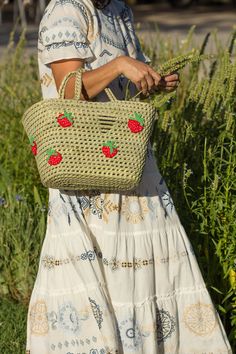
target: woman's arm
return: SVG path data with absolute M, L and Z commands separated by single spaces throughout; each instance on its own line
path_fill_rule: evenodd
M 116 59 L 108 63 L 96 69 L 89 71 L 84 72 L 82 76 L 83 86 L 82 94 L 80 99 L 89 99 L 94 97 L 108 86 L 108 84 L 112 81 L 119 75 L 119 71 Z M 71 71 L 75 71 L 79 68 L 83 67 L 84 61 L 76 59 L 71 59 L 69 60 L 63 60 L 55 62 L 50 64 L 57 88 L 58 90 L 61 83 L 66 74 L 67 74 Z M 75 78 L 71 78 L 68 82 L 65 92 L 65 98 L 73 98 L 74 96 Z
M 150 66 L 142 62 L 127 56 L 121 56 L 114 59 L 98 68 L 84 72 L 82 76 L 83 87 L 81 99 L 86 100 L 93 98 L 102 91 L 115 79 L 122 74 L 132 81 L 136 86 L 138 90 L 141 90 L 145 96 L 151 90 L 161 86 L 166 88 L 170 87 L 172 90 L 178 80 L 178 75 L 170 75 L 164 83 L 159 74 L 154 71 Z M 78 68 L 83 67 L 83 60 L 73 59 L 63 60 L 54 62 L 50 64 L 57 88 L 58 89 L 65 75 L 71 71 L 77 70 Z M 74 94 L 75 78 L 71 78 L 68 83 L 65 92 L 65 98 L 73 98 Z

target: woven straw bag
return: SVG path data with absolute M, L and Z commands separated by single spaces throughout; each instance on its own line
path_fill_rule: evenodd
M 59 90 L 59 98 L 45 99 L 31 106 L 24 114 L 22 118 L 22 123 L 29 138 L 32 152 L 35 156 L 41 181 L 45 187 L 69 190 L 102 190 L 106 192 L 131 190 L 137 186 L 141 179 L 144 167 L 148 144 L 156 115 L 156 109 L 149 103 L 132 100 L 118 100 L 109 88 L 105 89 L 110 101 L 106 102 L 99 102 L 80 100 L 82 84 L 82 73 L 85 69 L 79 69 L 68 74 L 64 79 Z M 64 99 L 67 82 L 72 76 L 76 76 L 75 87 L 75 99 Z

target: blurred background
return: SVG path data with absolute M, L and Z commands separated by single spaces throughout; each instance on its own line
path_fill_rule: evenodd
M 128 0 L 127 2 L 131 5 L 134 12 L 138 33 L 147 34 L 146 39 L 150 39 L 150 33 L 155 32 L 157 27 L 164 33 L 171 35 L 177 35 L 179 39 L 184 37 L 191 25 L 197 25 L 196 35 L 200 38 L 204 37 L 205 32 L 211 31 L 212 29 L 217 28 L 221 39 L 226 39 L 228 33 L 236 23 L 236 0 L 137 0 Z M 8 43 L 10 33 L 17 18 L 19 19 L 19 25 L 15 35 L 16 40 L 19 36 L 19 31 L 21 27 L 27 26 L 27 46 L 29 49 L 36 50 L 37 31 L 37 27 L 48 0 L 0 0 L 0 56 L 4 46 Z

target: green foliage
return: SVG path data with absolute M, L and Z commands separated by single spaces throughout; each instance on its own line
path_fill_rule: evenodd
M 35 161 L 31 156 L 28 139 L 22 128 L 21 117 L 26 108 L 40 99 L 40 87 L 37 72 L 37 63 L 34 57 L 27 58 L 24 54 L 25 39 L 23 33 L 15 49 L 11 40 L 0 66 L 0 205 L 0 296 L 8 295 L 17 300 L 27 302 L 31 292 L 34 278 L 36 274 L 38 257 L 45 231 L 45 207 L 47 200 L 47 195 L 38 178 Z
M 202 55 L 200 55 L 198 51 L 192 51 L 192 52 L 172 58 L 156 68 L 156 69 L 161 76 L 170 75 L 170 74 L 180 70 L 181 69 L 182 69 L 188 64 L 199 62 L 204 59 L 208 59 L 208 56 Z
M 9 295 L 14 299 L 26 303 L 28 302 L 37 270 L 38 262 L 38 257 L 44 236 L 45 230 L 45 208 L 42 204 L 37 188 L 33 187 L 35 196 L 33 203 L 25 194 L 23 200 L 20 194 L 12 194 L 10 185 L 4 192 L 4 205 L 1 206 L 0 213 L 1 218 L 0 229 L 0 297 L 4 295 Z
M 2 354 L 21 354 L 25 353 L 26 331 L 27 310 L 27 306 L 15 301 L 6 299 L 2 299 L 0 302 L 0 329 L 1 335 L 0 348 Z
M 172 195 L 177 211 L 195 250 L 204 279 L 223 322 L 233 348 L 236 343 L 236 231 L 235 214 L 236 202 L 235 198 L 236 176 L 235 172 L 236 160 L 235 148 L 236 64 L 234 57 L 235 32 L 232 34 L 226 49 L 216 40 L 216 52 L 206 56 L 207 44 L 211 37 L 207 34 L 201 47 L 194 44 L 194 27 L 184 41 L 174 44 L 157 32 L 157 38 L 152 47 L 143 46 L 145 51 L 152 61 L 152 65 L 164 74 L 181 69 L 181 84 L 176 93 L 158 94 L 150 98 L 159 111 L 159 118 L 154 127 L 152 142 L 158 165 L 166 181 Z M 45 232 L 45 223 L 47 199 L 47 191 L 40 183 L 35 162 L 30 151 L 29 142 L 23 130 L 20 120 L 24 111 L 41 97 L 36 58 L 24 56 L 24 35 L 15 49 L 10 42 L 5 58 L 0 65 L 0 246 L 0 296 L 3 300 L 8 298 L 18 302 L 9 303 L 5 300 L 1 302 L 1 332 L 5 333 L 0 345 L 0 353 L 21 353 L 25 336 L 25 309 L 28 303 L 38 266 L 39 256 Z M 7 323 L 3 321 L 7 317 Z

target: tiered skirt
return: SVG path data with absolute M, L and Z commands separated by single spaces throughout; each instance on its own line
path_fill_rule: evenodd
M 86 195 L 81 192 L 49 189 L 49 201 L 46 233 L 40 257 L 38 271 L 28 308 L 26 354 L 130 354 L 233 354 L 225 330 L 207 289 L 191 244 L 180 221 L 170 194 L 165 182 L 158 169 L 150 144 L 142 179 L 135 191 L 111 194 L 94 191 Z

